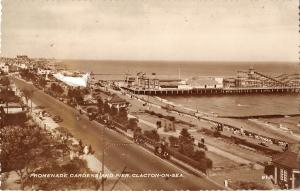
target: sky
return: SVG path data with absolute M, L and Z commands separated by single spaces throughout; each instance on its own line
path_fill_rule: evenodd
M 299 55 L 299 42 L 298 0 L 171 0 L 49 0 L 2 0 L 2 16 L 1 55 L 12 57 L 23 54 L 33 57 L 41 57 L 67 59 L 114 60 L 150 60 L 201 61 L 262 61 L 297 62 Z

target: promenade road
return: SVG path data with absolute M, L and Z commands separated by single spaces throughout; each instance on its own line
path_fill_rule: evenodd
M 149 173 L 182 173 L 184 178 L 121 178 L 122 182 L 129 186 L 133 190 L 181 190 L 179 189 L 189 190 L 212 189 L 223 189 L 205 177 L 198 177 L 184 171 L 172 164 L 161 159 L 138 145 L 134 144 L 123 136 L 109 129 L 105 129 L 104 137 L 106 142 L 105 157 L 104 164 L 113 173 L 121 173 L 122 169 L 126 166 L 126 173 L 132 174 Z M 30 84 L 18 79 L 13 79 L 19 89 L 30 88 L 35 89 L 33 96 L 33 102 L 40 106 L 44 106 L 46 110 L 55 115 L 59 115 L 65 120 L 60 125 L 68 129 L 73 135 L 75 137 L 82 140 L 84 144 L 91 144 L 95 151 L 96 156 L 101 162 L 102 158 L 102 148 L 103 150 L 102 138 L 103 126 L 94 121 L 89 121 L 86 117 L 82 117 L 79 121 L 76 118 L 77 111 L 63 103 L 35 88 Z M 105 188 L 106 190 L 111 188 Z

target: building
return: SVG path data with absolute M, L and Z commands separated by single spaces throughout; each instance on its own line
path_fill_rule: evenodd
M 136 78 L 136 82 L 135 84 L 138 88 L 145 89 L 159 89 L 160 83 L 159 79 L 155 76 L 157 75 L 146 75 L 144 72 L 143 74 L 139 73 L 138 73 Z
M 299 166 L 300 161 L 299 154 L 296 153 L 291 151 L 285 151 L 285 152 L 277 154 L 272 157 L 272 161 L 270 165 L 266 167 L 265 172 L 268 175 L 272 177 L 273 183 L 283 189 L 294 189 L 299 187 L 300 185 L 300 178 L 299 173 L 300 173 L 299 169 L 300 165 Z
M 9 66 L 6 64 L 2 62 L 0 64 L 0 70 L 5 73 L 9 73 Z
M 40 75 L 47 75 L 52 73 L 53 72 L 49 69 L 37 68 L 37 74 Z
M 136 89 L 149 90 L 147 89 L 157 90 L 162 88 L 166 88 L 170 89 L 171 88 L 179 88 L 180 86 L 184 86 L 184 88 L 186 84 L 181 83 L 180 84 L 181 80 L 176 78 L 172 78 L 169 76 L 159 76 L 159 77 L 154 73 L 151 75 L 146 75 L 146 73 L 142 73 L 140 72 L 135 76 L 126 76 L 125 81 L 125 86 L 129 87 L 133 87 Z
M 108 104 L 110 107 L 114 107 L 118 109 L 126 107 L 130 104 L 125 100 L 114 94 L 115 95 L 113 95 L 107 99 L 108 103 Z
M 17 55 L 17 57 L 15 59 L 15 65 L 20 69 L 27 69 L 31 63 L 31 60 L 28 56 L 24 55 Z
M 194 88 L 223 88 L 223 78 L 219 77 L 195 77 L 191 79 L 187 82 Z
M 89 82 L 90 75 L 89 73 L 78 75 L 72 75 L 72 76 L 61 74 L 63 73 L 55 73 L 57 74 L 53 74 L 54 78 L 55 78 L 59 81 L 63 82 L 69 86 L 76 87 L 87 87 Z

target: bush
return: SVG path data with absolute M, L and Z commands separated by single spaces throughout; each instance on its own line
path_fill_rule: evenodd
M 78 177 L 66 178 L 51 178 L 51 181 L 45 178 L 38 178 L 32 177 L 28 180 L 35 183 L 34 184 L 38 187 L 38 190 L 42 189 L 43 190 L 58 190 L 65 189 L 69 190 L 80 189 L 84 189 L 88 188 L 93 190 L 97 190 L 100 186 L 100 182 L 95 178 L 82 178 Z M 80 159 L 75 159 L 66 164 L 62 165 L 61 166 L 56 163 L 52 163 L 52 164 L 44 168 L 42 168 L 36 171 L 37 174 L 72 174 L 91 173 L 91 172 L 87 166 L 86 162 Z
M 192 144 L 180 144 L 179 152 L 184 155 L 188 156 L 188 157 L 192 158 L 194 154 L 194 148 Z
M 128 128 L 126 129 L 132 129 L 130 130 L 135 131 L 135 129 L 139 128 L 138 125 L 138 119 L 134 118 L 130 118 L 126 127 Z
M 169 139 L 170 145 L 172 147 L 177 147 L 179 143 L 179 139 L 177 137 L 171 136 L 167 139 Z
M 219 131 L 215 131 L 213 134 L 214 137 L 220 137 L 220 135 L 221 135 Z
M 206 173 L 207 169 L 211 169 L 213 165 L 212 161 L 210 159 L 206 158 L 201 159 L 201 161 L 196 161 L 180 153 L 174 149 L 168 147 L 167 150 L 170 154 L 172 156 L 177 159 L 182 161 L 205 173 Z
M 161 141 L 160 140 L 160 137 L 156 130 L 146 131 L 148 130 L 144 131 L 144 135 L 148 138 L 157 142 Z
M 204 151 L 197 150 L 194 154 L 193 157 L 193 159 L 197 161 L 202 161 L 200 160 L 206 157 L 204 156 L 206 156 Z

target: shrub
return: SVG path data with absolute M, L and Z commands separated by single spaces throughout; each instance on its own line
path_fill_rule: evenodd
M 175 149 L 169 148 L 167 148 L 167 150 L 170 154 L 170 155 L 179 160 L 188 164 L 205 173 L 206 173 L 206 170 L 212 168 L 212 161 L 210 159 L 204 158 L 200 160 L 202 161 L 196 161 L 191 158 L 188 157 L 180 153 Z
M 179 152 L 184 155 L 188 156 L 189 157 L 193 157 L 194 153 L 194 148 L 192 144 L 180 144 Z
M 176 147 L 179 143 L 179 139 L 177 137 L 171 136 L 169 137 L 168 137 L 170 144 L 171 147 Z
M 204 156 L 206 156 L 204 151 L 197 150 L 194 154 L 193 157 L 193 159 L 197 161 L 202 161 L 200 160 L 206 157 Z
M 221 135 L 219 131 L 215 131 L 213 134 L 214 137 L 220 137 L 220 135 Z
M 144 135 L 148 138 L 157 142 L 161 141 L 160 140 L 160 137 L 156 130 L 146 131 L 148 130 L 144 131 Z
M 127 129 L 132 129 L 130 130 L 135 131 L 136 128 L 137 130 L 138 126 L 138 119 L 134 118 L 130 118 L 127 125 Z

